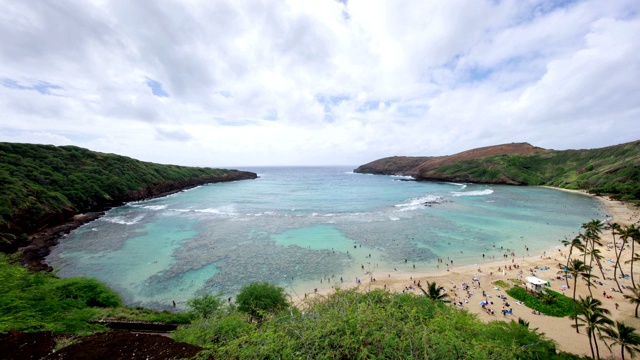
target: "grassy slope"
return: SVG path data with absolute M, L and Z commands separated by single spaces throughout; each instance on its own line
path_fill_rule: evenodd
M 95 152 L 85 149 L 72 146 L 60 146 L 7 143 L 0 143 L 0 243 L 24 241 L 27 234 L 35 231 L 42 227 L 56 224 L 73 214 L 115 205 L 134 197 L 141 197 L 152 187 L 171 189 L 191 181 L 214 177 L 224 177 L 230 170 L 162 165 L 144 162 L 122 156 Z

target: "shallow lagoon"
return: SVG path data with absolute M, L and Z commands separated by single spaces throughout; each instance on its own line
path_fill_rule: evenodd
M 500 257 L 507 249 L 519 255 L 537 254 L 576 234 L 581 224 L 593 218 L 604 218 L 605 214 L 597 201 L 590 197 L 546 188 L 415 182 L 396 177 L 353 174 L 350 168 L 336 167 L 314 168 L 275 168 L 250 168 L 261 176 L 256 180 L 207 185 L 162 198 L 128 204 L 110 211 L 103 217 L 76 230 L 62 240 L 46 260 L 64 276 L 88 276 L 100 279 L 118 291 L 128 304 L 162 308 L 169 307 L 173 300 L 182 304 L 188 299 L 203 293 L 220 291 L 231 297 L 245 284 L 254 281 L 269 281 L 283 286 L 295 297 L 318 287 L 331 287 L 342 279 L 353 283 L 357 277 L 382 276 L 395 271 L 435 272 L 438 258 L 455 260 L 455 265 L 474 264 Z

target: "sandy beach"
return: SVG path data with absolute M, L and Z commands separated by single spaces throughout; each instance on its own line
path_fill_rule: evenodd
M 493 283 L 498 280 L 511 284 L 513 279 L 523 280 L 533 274 L 541 279 L 549 281 L 551 290 L 572 296 L 572 289 L 565 289 L 565 281 L 556 279 L 559 270 L 559 264 L 566 264 L 568 249 L 559 244 L 541 253 L 524 257 L 520 254 L 508 254 L 500 260 L 492 259 L 475 265 L 461 266 L 442 266 L 439 273 L 423 271 L 418 267 L 415 271 L 386 274 L 375 274 L 375 283 L 369 277 L 362 278 L 360 284 L 356 284 L 352 281 L 336 284 L 342 288 L 357 286 L 364 291 L 379 288 L 397 292 L 408 291 L 420 294 L 417 283 L 435 282 L 447 290 L 452 300 L 462 302 L 462 306 L 458 307 L 477 315 L 482 321 L 509 321 L 521 318 L 529 322 L 531 328 L 536 328 L 557 343 L 560 350 L 582 355 L 591 355 L 588 339 L 584 330 L 578 334 L 570 325 L 574 322 L 567 317 L 561 318 L 533 314 L 531 309 L 523 305 L 519 305 L 498 286 Z M 612 248 L 613 240 L 610 231 L 605 231 L 601 236 L 604 246 L 600 249 L 604 257 L 603 266 L 607 279 L 599 279 L 603 284 L 592 290 L 595 295 L 611 313 L 610 318 L 623 322 L 640 330 L 640 320 L 634 317 L 635 307 L 625 299 L 621 293 L 613 290 L 617 288 L 613 279 L 614 252 Z M 604 205 L 612 222 L 616 222 L 621 225 L 630 225 L 639 222 L 640 210 L 627 203 L 612 200 L 607 197 L 595 197 Z M 619 348 L 614 347 L 612 355 L 600 341 L 600 354 L 604 357 L 619 357 Z M 494 304 L 488 306 L 495 311 L 491 316 L 479 303 L 484 300 L 483 291 Z M 506 296 L 506 300 L 513 310 L 513 314 L 504 316 L 501 312 L 504 302 L 497 296 Z M 576 298 L 580 296 L 585 297 L 589 294 L 587 286 L 579 281 Z M 325 286 L 309 296 L 323 296 L 334 290 Z M 621 262 L 631 259 L 630 244 L 621 256 Z M 619 279 L 620 285 L 631 287 L 631 279 Z M 296 296 L 293 301 L 299 305 L 304 301 L 302 297 Z M 626 274 L 630 272 L 630 264 L 622 264 Z M 461 289 L 463 283 L 469 285 L 469 294 Z M 593 273 L 601 277 L 599 269 L 595 268 Z M 640 266 L 636 266 L 633 271 L 636 276 Z M 581 191 L 574 191 L 589 196 L 593 196 Z

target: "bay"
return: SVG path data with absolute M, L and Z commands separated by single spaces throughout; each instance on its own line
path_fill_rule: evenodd
M 127 304 L 158 308 L 169 308 L 174 300 L 183 305 L 189 299 L 205 293 L 220 292 L 227 296 L 234 296 L 242 286 L 254 281 L 267 281 L 284 287 L 295 298 L 316 288 L 327 288 L 343 282 L 355 283 L 356 278 L 383 277 L 398 271 L 420 274 L 441 271 L 438 259 L 457 265 L 480 264 L 514 251 L 519 256 L 538 254 L 577 234 L 581 224 L 595 218 L 604 219 L 607 213 L 594 198 L 584 195 L 537 187 L 416 182 L 402 177 L 354 174 L 351 167 L 263 167 L 242 169 L 257 172 L 260 177 L 254 180 L 206 185 L 165 197 L 127 204 L 109 211 L 101 218 L 79 228 L 64 238 L 46 260 L 62 276 L 86 276 L 98 278 L 119 292 Z

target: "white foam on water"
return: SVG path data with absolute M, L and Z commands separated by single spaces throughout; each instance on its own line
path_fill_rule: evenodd
M 396 211 L 408 211 L 420 209 L 425 207 L 425 204 L 432 203 L 439 203 L 443 202 L 443 198 L 440 196 L 432 195 L 428 195 L 423 197 L 410 199 L 408 202 L 394 205 L 398 210 Z
M 166 205 L 152 205 L 140 206 L 143 208 L 153 210 L 161 210 L 166 209 L 168 205 L 164 204 Z
M 193 211 L 197 212 L 214 214 L 225 214 L 225 213 L 215 208 L 207 208 L 205 209 L 197 209 Z
M 195 209 L 191 210 L 198 213 L 203 213 L 216 215 L 227 216 L 237 216 L 238 214 L 232 205 L 226 205 L 228 206 L 224 206 L 216 208 Z
M 404 175 L 390 175 L 393 179 L 394 177 L 394 181 L 401 180 L 414 180 L 416 179 L 412 176 Z
M 460 190 L 462 190 L 466 188 L 467 186 L 466 184 L 450 182 L 446 182 L 446 183 L 451 185 L 460 186 Z
M 137 216 L 132 219 L 123 216 L 105 217 L 101 218 L 102 220 L 113 223 L 125 225 L 132 225 L 137 223 L 142 219 L 144 218 L 144 215 L 141 215 Z
M 463 192 L 451 192 L 452 196 L 456 197 L 465 196 L 480 196 L 489 195 L 495 192 L 491 189 L 486 189 L 484 190 L 471 191 Z

